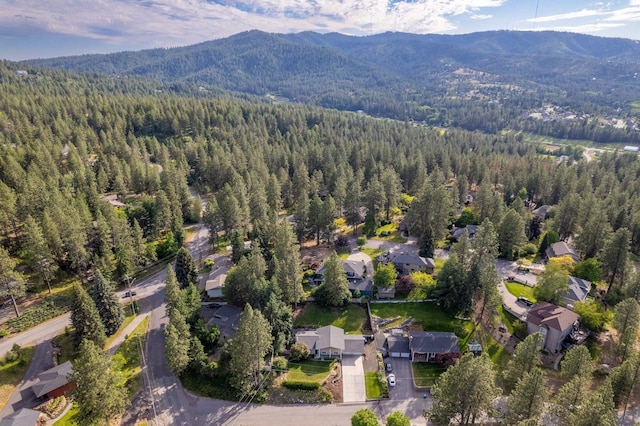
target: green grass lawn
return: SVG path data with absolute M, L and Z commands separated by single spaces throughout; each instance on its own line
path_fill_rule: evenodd
M 363 248 L 361 251 L 369 256 L 372 260 L 374 271 L 376 267 L 377 268 L 378 263 L 377 258 L 380 254 L 384 253 L 385 250 L 381 249 L 367 248 Z
M 104 347 L 108 347 L 126 327 L 128 325 L 134 320 L 135 316 L 133 315 L 129 315 L 125 317 L 123 322 L 121 326 L 117 332 L 111 336 L 108 337 L 106 342 Z M 130 314 L 130 309 L 127 309 L 127 314 Z M 127 307 L 129 307 L 128 302 L 127 303 Z
M 525 297 L 534 303 L 538 302 L 533 293 L 533 288 L 516 282 L 510 281 L 506 281 L 505 285 L 508 291 L 513 295 L 517 297 Z
M 408 240 L 402 236 L 398 230 L 398 224 L 394 223 L 392 223 L 379 227 L 376 231 L 377 235 L 370 238 L 370 239 L 377 240 L 387 241 L 399 243 L 404 243 Z M 384 237 L 379 234 L 386 231 L 389 235 Z
M 137 391 L 139 387 L 141 369 L 140 360 L 140 344 L 139 337 L 144 340 L 149 320 L 147 316 L 134 330 L 118 348 L 112 359 L 114 368 L 121 371 L 122 375 L 130 396 L 134 395 Z
M 506 311 L 502 305 L 501 304 L 498 308 L 498 313 L 501 321 L 506 327 L 509 332 L 509 333 L 513 334 L 514 333 L 514 329 L 513 324 L 517 319 L 516 317 L 507 311 Z
M 455 318 L 455 314 L 443 310 L 434 303 L 421 303 L 415 302 L 387 304 L 372 302 L 370 306 L 372 314 L 381 318 L 392 318 L 398 316 L 402 317 L 397 323 L 398 324 L 412 316 L 416 322 L 421 325 L 425 331 L 437 331 L 454 332 L 464 343 L 473 330 L 473 325 L 471 321 L 464 321 Z
M 382 388 L 379 381 L 377 376 L 377 372 L 365 372 L 365 381 L 366 395 L 367 399 L 379 399 L 382 395 Z
M 446 368 L 436 363 L 416 362 L 411 364 L 413 369 L 413 373 L 415 382 L 417 386 L 432 386 L 440 375 L 446 370 Z
M 0 410 L 2 409 L 22 379 L 32 359 L 35 348 L 31 346 L 21 348 L 18 356 L 14 359 L 8 358 L 5 356 L 0 362 Z
M 78 411 L 78 407 L 77 403 L 73 403 L 72 407 L 70 408 L 64 416 L 54 423 L 54 425 L 61 426 L 77 426 L 78 424 L 75 419 Z
M 346 333 L 358 334 L 362 334 L 367 320 L 367 315 L 365 309 L 357 305 L 349 305 L 343 308 L 331 308 L 323 307 L 313 303 L 307 303 L 304 308 L 303 312 L 294 320 L 294 327 L 320 327 L 328 325 L 333 325 L 344 329 Z
M 325 380 L 331 371 L 335 361 L 326 361 L 304 360 L 303 361 L 289 362 L 287 376 L 286 374 L 286 379 L 290 381 L 313 382 L 317 382 L 319 383 Z

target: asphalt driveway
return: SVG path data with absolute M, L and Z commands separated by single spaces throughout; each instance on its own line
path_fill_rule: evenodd
M 384 359 L 385 365 L 390 362 L 392 365 L 392 369 L 391 373 L 396 375 L 396 387 L 389 387 L 389 398 L 392 400 L 403 400 L 422 397 L 424 392 L 419 391 L 414 388 L 411 364 L 410 360 L 406 358 L 394 358 L 388 357 Z
M 364 375 L 363 360 L 363 356 L 343 356 L 342 363 L 343 389 L 343 402 L 362 402 L 366 401 L 366 393 Z

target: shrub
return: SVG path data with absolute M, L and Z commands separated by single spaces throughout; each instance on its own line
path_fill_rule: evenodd
M 320 388 L 320 383 L 316 382 L 289 381 L 287 380 L 282 382 L 282 386 L 288 389 L 293 390 L 316 390 Z
M 396 292 L 405 296 L 407 296 L 415 287 L 412 277 L 409 275 L 403 275 L 397 280 L 395 284 Z
M 593 300 L 586 300 L 588 301 L 575 303 L 574 312 L 580 316 L 580 323 L 591 331 L 597 332 L 602 331 L 607 320 L 607 314 L 602 306 L 597 302 Z
M 524 246 L 523 251 L 528 255 L 532 255 L 536 253 L 537 251 L 537 249 L 535 245 L 531 243 L 529 243 Z
M 4 329 L 0 329 L 0 338 L 6 337 L 6 336 L 10 334 L 10 332 L 8 330 Z
M 334 243 L 334 247 L 337 253 L 349 253 L 351 250 L 350 244 L 348 238 L 342 235 L 340 235 L 335 239 Z
M 366 241 L 366 237 L 364 236 L 359 236 L 356 241 L 356 245 L 359 247 L 361 247 L 365 245 Z
M 291 353 L 290 360 L 297 361 L 307 359 L 310 355 L 310 351 L 308 346 L 301 342 L 293 344 L 290 351 Z
M 281 374 L 287 367 L 287 361 L 284 357 L 278 356 L 280 357 L 275 357 L 272 364 L 272 368 L 274 369 L 276 374 Z

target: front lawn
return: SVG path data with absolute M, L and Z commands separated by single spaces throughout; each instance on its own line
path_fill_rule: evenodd
M 335 361 L 325 361 L 303 360 L 301 361 L 289 362 L 288 367 L 288 371 L 286 376 L 286 380 L 296 382 L 316 382 L 320 383 L 326 379 L 332 370 Z
M 371 237 L 370 239 L 375 240 L 379 240 L 392 242 L 399 243 L 404 243 L 408 240 L 400 234 L 398 230 L 398 224 L 394 223 L 390 223 L 378 228 L 376 231 L 376 236 Z
M 515 330 L 513 323 L 519 319 L 505 309 L 501 304 L 498 308 L 498 313 L 501 321 L 505 326 L 510 334 L 514 334 Z
M 330 325 L 343 328 L 346 333 L 359 334 L 363 334 L 367 321 L 367 314 L 365 309 L 358 305 L 351 304 L 343 308 L 331 308 L 325 307 L 312 303 L 307 303 L 304 307 L 302 312 L 298 315 L 294 322 L 294 327 L 302 327 L 315 328 Z
M 416 302 L 400 303 L 379 303 L 371 302 L 371 314 L 381 318 L 393 318 L 399 315 L 400 319 L 388 325 L 387 327 L 398 325 L 410 317 L 414 318 L 414 323 L 421 325 L 424 331 L 434 331 L 453 332 L 462 340 L 461 344 L 466 344 L 466 340 L 473 330 L 473 322 L 455 319 L 455 314 L 444 310 L 434 303 L 420 303 Z
M 378 375 L 375 371 L 373 372 L 365 372 L 365 381 L 366 395 L 367 399 L 377 399 L 381 398 L 382 394 L 382 388 L 378 379 Z
M 533 293 L 533 288 L 513 281 L 506 281 L 505 285 L 508 291 L 513 295 L 517 297 L 524 297 L 528 299 L 534 303 L 538 302 Z
M 413 373 L 415 384 L 420 387 L 430 386 L 434 385 L 437 379 L 440 375 L 445 372 L 447 368 L 437 363 L 416 362 L 412 363 Z

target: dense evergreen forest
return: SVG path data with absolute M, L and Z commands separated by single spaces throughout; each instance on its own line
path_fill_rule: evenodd
M 42 285 L 57 271 L 82 275 L 96 266 L 119 280 L 139 267 L 176 252 L 184 239 L 183 224 L 198 220 L 199 203 L 190 198 L 188 184 L 211 196 L 208 220 L 214 230 L 260 233 L 265 243 L 272 239 L 275 215 L 283 209 L 297 215 L 300 238 L 320 233 L 320 224 L 313 224 L 322 203 L 335 203 L 335 216 L 342 215 L 354 224 L 361 220 L 361 207 L 380 213 L 393 207 L 403 207 L 399 191 L 416 196 L 412 227 L 418 236 L 428 228 L 440 239 L 458 207 L 473 187 L 476 195 L 475 208 L 478 223 L 487 218 L 499 225 L 508 206 L 521 210 L 514 200 L 557 205 L 552 226 L 563 238 L 600 229 L 630 229 L 633 252 L 640 250 L 640 168 L 636 155 L 604 154 L 595 162 L 561 162 L 537 154 L 535 148 L 512 135 L 494 136 L 455 130 L 434 130 L 407 123 L 303 106 L 258 104 L 223 98 L 197 98 L 156 91 L 154 84 L 139 80 L 77 75 L 62 71 L 41 70 L 18 76 L 16 63 L 0 64 L 0 225 L 3 245 L 13 257 L 28 265 Z M 126 207 L 116 210 L 101 195 L 115 193 Z
M 349 111 L 362 111 L 373 116 L 420 122 L 430 125 L 475 130 L 495 134 L 506 129 L 564 138 L 620 143 L 640 143 L 637 102 L 640 98 L 640 47 L 634 41 L 555 32 L 517 32 L 503 31 L 451 36 L 388 33 L 365 37 L 353 37 L 336 34 L 270 34 L 251 30 L 228 38 L 185 47 L 28 61 L 30 65 L 60 68 L 82 72 L 145 76 L 186 91 L 224 89 L 260 96 L 266 99 L 309 104 Z M 541 110 L 550 104 L 567 112 L 564 116 L 533 120 L 528 112 Z M 625 125 L 616 124 L 615 119 L 623 120 Z

